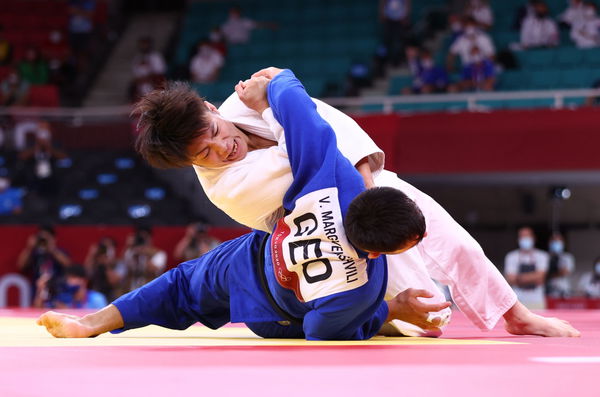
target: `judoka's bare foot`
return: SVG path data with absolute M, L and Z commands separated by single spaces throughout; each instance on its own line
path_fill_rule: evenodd
M 509 333 L 516 335 L 535 335 L 549 337 L 578 337 L 582 334 L 566 321 L 556 318 L 544 317 L 533 313 L 519 302 L 518 302 L 503 316 L 506 321 L 505 328 Z
M 92 337 L 107 332 L 124 327 L 124 321 L 119 311 L 116 306 L 111 304 L 96 312 L 80 317 L 50 311 L 41 315 L 37 321 L 38 325 L 45 326 L 49 333 L 58 338 L 79 338 Z
M 40 316 L 37 321 L 37 324 L 46 327 L 47 331 L 55 337 L 60 338 L 83 338 L 93 336 L 94 332 L 91 326 L 82 323 L 82 319 L 80 317 L 49 311 Z

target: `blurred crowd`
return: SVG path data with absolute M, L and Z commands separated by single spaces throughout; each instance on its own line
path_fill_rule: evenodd
M 452 1 L 454 11 L 448 15 L 447 28 L 450 36 L 447 57 L 443 65 L 436 62 L 429 48 L 417 37 L 421 36 L 415 27 L 417 21 L 411 21 L 411 0 L 381 0 L 381 19 L 383 27 L 382 46 L 375 58 L 375 69 L 383 73 L 383 65 L 397 66 L 405 63 L 408 67 L 413 79 L 411 86 L 403 89 L 402 93 L 407 94 L 476 91 L 491 91 L 495 89 L 498 75 L 505 69 L 514 68 L 516 64 L 514 52 L 539 48 L 552 48 L 560 44 L 560 31 L 569 31 L 570 43 L 580 49 L 600 47 L 600 21 L 597 5 L 591 0 L 570 0 L 563 11 L 559 15 L 551 16 L 547 3 L 542 0 L 529 0 L 515 10 L 513 29 L 519 33 L 520 40 L 499 52 L 489 32 L 494 28 L 494 12 L 488 0 Z M 460 66 L 457 70 L 457 59 Z M 600 85 L 600 81 L 594 87 Z
M 93 37 L 98 21 L 97 5 L 95 0 L 70 0 L 66 3 L 54 4 L 49 2 L 35 6 L 48 6 L 48 14 L 28 15 L 36 10 L 16 10 L 4 9 L 0 11 L 0 53 L 0 106 L 60 106 L 61 96 L 74 97 L 82 93 L 85 78 L 91 73 L 90 61 L 93 49 Z M 13 20 L 22 21 L 23 25 L 13 24 Z M 17 5 L 26 3 L 11 2 Z
M 20 271 L 29 281 L 32 293 L 33 306 L 48 308 L 85 308 L 96 309 L 102 307 L 119 296 L 151 281 L 166 271 L 168 267 L 166 251 L 154 245 L 152 228 L 142 226 L 137 227 L 134 232 L 127 237 L 123 246 L 119 247 L 115 239 L 109 236 L 103 237 L 91 245 L 83 263 L 75 263 L 67 252 L 59 246 L 53 226 L 41 226 L 38 231 L 29 237 L 26 245 L 19 255 L 17 264 Z M 209 235 L 207 225 L 200 223 L 194 223 L 189 226 L 179 242 L 173 248 L 172 256 L 179 263 L 197 258 L 218 245 L 221 242 Z
M 567 251 L 564 236 L 557 232 L 552 234 L 547 244 L 547 250 L 536 248 L 536 235 L 531 227 L 526 226 L 519 229 L 517 236 L 518 248 L 509 252 L 506 256 L 504 266 L 504 275 L 517 294 L 520 301 L 530 308 L 535 309 L 546 309 L 546 297 L 557 298 L 568 298 L 572 296 L 584 296 L 590 298 L 600 298 L 600 257 L 596 258 L 591 271 L 583 273 L 578 280 L 574 280 L 575 262 L 575 257 Z
M 30 205 L 28 209 L 47 206 L 47 202 L 56 196 L 61 188 L 62 182 L 57 175 L 57 168 L 62 160 L 67 160 L 67 153 L 54 143 L 52 136 L 51 126 L 47 121 L 36 118 L 25 118 L 15 119 L 5 118 L 0 120 L 0 216 L 19 215 L 23 209 L 23 203 L 26 197 Z
M 221 71 L 225 64 L 227 57 L 228 45 L 243 45 L 250 42 L 252 31 L 256 29 L 277 29 L 277 24 L 255 20 L 244 16 L 241 7 L 234 6 L 230 8 L 227 19 L 219 26 L 212 27 L 208 36 L 201 38 L 191 50 L 187 70 L 181 72 L 181 77 L 196 83 L 205 84 L 212 83 L 218 80 Z M 155 49 L 153 39 L 149 37 L 141 37 L 138 44 L 138 51 L 132 62 L 132 80 L 129 92 L 129 100 L 134 102 L 146 93 L 164 84 L 167 72 L 166 62 L 162 54 Z

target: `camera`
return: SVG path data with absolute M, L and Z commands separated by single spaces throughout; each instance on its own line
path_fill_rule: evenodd
M 141 246 L 146 245 L 146 240 L 145 236 L 141 233 L 136 233 L 133 244 L 135 246 Z

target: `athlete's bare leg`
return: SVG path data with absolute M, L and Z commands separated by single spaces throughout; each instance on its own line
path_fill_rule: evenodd
M 123 327 L 124 325 L 123 319 L 119 311 L 115 306 L 111 304 L 102 309 L 97 312 L 80 317 L 50 311 L 45 313 L 38 318 L 37 324 L 46 327 L 47 331 L 55 337 L 60 338 L 80 338 L 91 337 Z
M 510 333 L 516 335 L 536 335 L 550 337 L 578 337 L 582 334 L 566 321 L 556 318 L 550 318 L 541 316 L 533 313 L 521 303 L 517 301 L 515 305 L 504 314 L 505 324 L 505 329 Z

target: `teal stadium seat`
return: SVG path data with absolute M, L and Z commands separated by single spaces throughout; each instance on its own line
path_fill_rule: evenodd
M 524 70 L 507 70 L 500 75 L 498 81 L 498 90 L 525 90 L 529 88 L 531 77 L 531 72 Z
M 366 113 L 382 113 L 383 111 L 384 106 L 381 104 L 365 104 L 361 106 L 361 110 Z
M 556 59 L 556 51 L 552 49 L 540 49 L 538 50 L 532 50 L 522 51 L 518 53 L 518 57 L 521 68 L 531 70 L 548 69 L 555 68 L 554 64 Z
M 532 72 L 531 82 L 530 87 L 532 89 L 555 89 L 560 87 L 560 70 L 538 70 Z
M 590 67 L 599 68 L 600 68 L 600 48 L 595 48 L 593 49 L 583 50 L 584 54 L 584 58 L 585 64 L 589 65 Z
M 505 101 L 505 106 L 510 109 L 523 109 L 544 108 L 550 108 L 554 106 L 554 99 L 514 99 Z
M 583 61 L 584 52 L 580 49 L 571 47 L 567 48 L 561 48 L 557 49 L 558 53 L 557 52 L 556 62 L 557 66 L 563 69 L 568 69 L 576 67 L 580 65 Z
M 580 69 L 562 70 L 560 74 L 560 87 L 565 88 L 587 88 L 591 86 L 593 82 L 592 71 L 586 68 L 587 69 Z
M 388 91 L 388 95 L 400 95 L 403 88 L 411 86 L 413 80 L 412 76 L 396 76 L 390 80 Z

